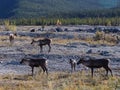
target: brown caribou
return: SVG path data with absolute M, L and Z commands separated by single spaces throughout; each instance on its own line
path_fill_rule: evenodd
M 46 64 L 47 66 L 47 60 L 42 58 L 40 59 L 27 59 L 23 58 L 20 62 L 20 64 L 22 64 L 29 65 L 32 69 L 32 77 L 34 73 L 34 67 L 41 67 L 44 72 L 46 72 L 47 76 L 48 74 L 48 70 Z
M 43 52 L 43 47 L 44 45 L 48 45 L 49 49 L 48 52 L 52 51 L 51 50 L 51 39 L 47 38 L 43 38 L 45 39 L 40 39 L 36 41 L 33 39 L 32 40 L 31 44 L 35 43 L 39 43 L 38 44 L 40 47 L 40 52 Z
M 108 65 L 109 61 L 109 59 L 103 59 L 105 58 L 101 59 L 96 59 L 84 60 L 84 58 L 81 58 L 77 63 L 77 65 L 82 64 L 90 68 L 91 68 L 91 74 L 93 78 L 94 67 L 95 68 L 99 68 L 103 67 L 106 71 L 106 76 L 108 76 L 108 71 L 112 72 L 111 73 L 111 76 L 113 76 L 112 71 L 109 67 Z

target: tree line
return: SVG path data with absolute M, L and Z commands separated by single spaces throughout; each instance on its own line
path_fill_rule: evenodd
M 62 24 L 60 25 L 101 25 L 112 26 L 116 26 L 120 25 L 120 17 L 106 17 L 108 18 L 104 17 L 97 17 L 93 18 L 89 17 L 85 18 L 46 18 L 40 17 L 42 18 L 28 18 L 14 19 L 0 19 L 0 24 L 3 25 L 4 25 L 5 21 L 9 21 L 9 24 L 12 25 L 56 25 L 58 20 L 60 20 L 58 21 Z

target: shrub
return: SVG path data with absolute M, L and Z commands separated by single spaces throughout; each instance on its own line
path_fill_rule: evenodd
M 102 40 L 104 38 L 104 34 L 106 34 L 102 31 L 97 31 L 95 34 L 94 39 L 95 41 L 100 40 Z
M 16 25 L 14 24 L 10 24 L 9 20 L 5 20 L 4 22 L 5 26 L 5 30 L 10 31 L 16 32 L 14 31 L 18 30 L 16 29 Z

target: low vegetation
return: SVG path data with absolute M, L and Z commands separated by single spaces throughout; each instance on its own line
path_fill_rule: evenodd
M 10 31 L 16 32 L 17 28 L 15 24 L 12 22 L 11 24 L 9 20 L 5 20 L 4 22 L 5 30 Z
M 15 76 L 13 75 L 1 76 L 0 85 L 0 90 L 48 90 L 49 87 L 49 90 L 119 90 L 120 88 L 120 78 L 116 76 L 112 77 L 106 77 L 102 75 L 97 75 L 93 78 L 91 78 L 91 75 L 86 75 L 84 71 L 79 71 L 81 72 L 75 72 L 71 74 L 72 73 L 64 72 L 50 72 L 48 76 L 44 75 L 41 73 L 35 75 L 34 77 L 27 75 L 22 76 L 22 75 Z

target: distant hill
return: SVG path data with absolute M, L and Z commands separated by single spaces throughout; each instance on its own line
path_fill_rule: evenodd
M 17 18 L 26 17 L 54 17 L 54 16 L 58 17 L 62 15 L 62 16 L 67 15 L 75 16 L 74 15 L 74 13 L 78 13 L 83 11 L 86 10 L 91 10 L 106 9 L 118 7 L 119 4 L 120 6 L 120 0 L 3 0 L 1 1 L 0 2 L 0 18 L 9 18 L 13 17 Z

